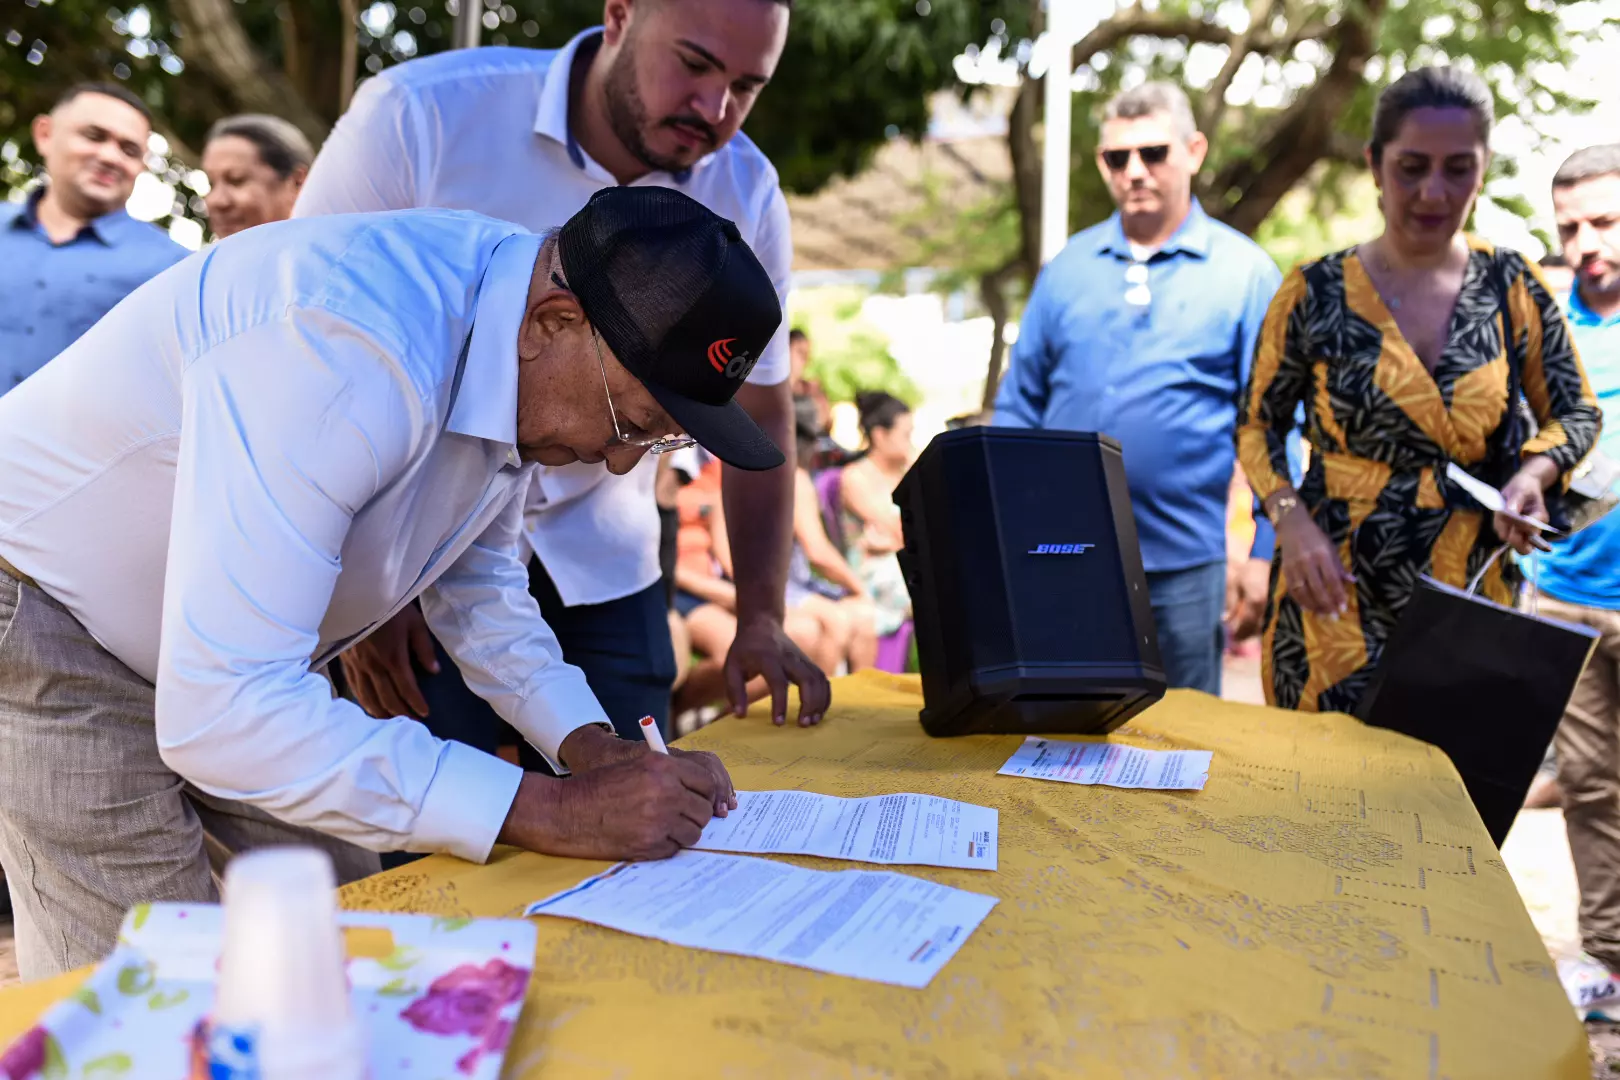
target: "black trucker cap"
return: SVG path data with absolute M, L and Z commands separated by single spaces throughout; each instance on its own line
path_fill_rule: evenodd
M 678 191 L 656 186 L 620 186 L 601 190 L 559 230 L 558 247 L 563 273 L 586 314 L 623 366 L 640 380 L 671 417 L 704 448 L 738 469 L 766 470 L 785 462 L 781 451 L 733 398 L 780 325 L 782 310 L 773 283 L 734 225 Z

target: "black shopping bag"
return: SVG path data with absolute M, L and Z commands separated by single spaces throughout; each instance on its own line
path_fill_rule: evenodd
M 1424 577 L 1390 636 L 1369 688 L 1355 714 L 1366 723 L 1410 735 L 1440 748 L 1453 761 L 1494 842 L 1500 847 L 1517 814 L 1599 635 L 1595 630 L 1518 611 Z

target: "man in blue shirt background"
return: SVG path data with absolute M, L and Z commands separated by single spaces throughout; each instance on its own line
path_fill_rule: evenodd
M 189 253 L 154 226 L 134 219 L 123 209 L 144 166 L 152 120 L 145 104 L 129 90 L 113 84 L 85 83 L 69 89 L 48 114 L 35 118 L 31 131 L 48 179 L 21 204 L 0 205 L 0 394 L 4 394 L 68 346 L 136 287 Z
M 1184 92 L 1168 83 L 1149 83 L 1116 97 L 1106 108 L 1097 161 L 1119 210 L 1110 219 L 1076 235 L 1039 275 L 1024 315 L 1006 376 L 999 390 L 994 423 L 1005 426 L 1100 431 L 1120 440 L 1168 683 L 1219 694 L 1226 590 L 1226 506 L 1234 462 L 1233 434 L 1238 406 L 1266 309 L 1282 277 L 1275 264 L 1254 242 L 1208 217 L 1190 192 L 1207 150 Z M 1239 577 L 1240 621 L 1256 622 L 1263 608 L 1274 534 L 1259 515 L 1252 558 Z
M 1620 776 L 1620 513 L 1610 513 L 1533 560 L 1539 614 L 1599 629 L 1602 636 L 1570 700 L 1556 738 L 1556 757 L 1568 838 L 1581 892 L 1580 923 L 1585 962 L 1565 971 L 1566 985 L 1582 1007 L 1620 1003 Z M 1605 416 L 1598 449 L 1612 459 L 1620 459 L 1620 143 L 1578 150 L 1560 167 L 1553 180 L 1553 202 L 1564 258 L 1575 271 L 1575 285 L 1568 296 L 1566 313 L 1584 368 Z

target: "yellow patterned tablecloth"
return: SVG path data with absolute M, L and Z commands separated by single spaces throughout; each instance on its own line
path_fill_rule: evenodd
M 901 989 L 677 947 L 564 920 L 540 919 L 535 973 L 504 1075 L 509 1079 L 624 1077 L 911 1077 L 1048 1076 L 1353 1080 L 1588 1077 L 1586 1041 L 1513 884 L 1447 758 L 1426 745 L 1337 716 L 1292 715 L 1177 691 L 1118 733 L 1137 746 L 1214 750 L 1210 781 L 1202 793 L 1126 791 L 995 776 L 1018 738 L 927 739 L 915 720 L 921 697 L 914 678 L 868 675 L 838 682 L 835 707 L 819 729 L 776 729 L 757 717 L 721 721 L 682 742 L 720 753 L 742 789 L 803 788 L 833 795 L 924 792 L 996 806 L 1001 812 L 1000 872 L 901 868 L 1003 901 L 925 991 Z M 575 883 L 603 866 L 504 851 L 483 867 L 438 856 L 347 888 L 348 906 L 450 915 L 513 916 L 528 902 Z M 0 1046 L 75 983 L 70 977 L 0 994 Z M 805 857 L 804 866 L 845 865 Z

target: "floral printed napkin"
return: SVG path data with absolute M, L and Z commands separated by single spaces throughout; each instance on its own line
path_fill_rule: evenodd
M 524 921 L 456 919 L 366 912 L 340 912 L 338 918 L 349 942 L 347 968 L 354 1008 L 369 1032 L 370 1079 L 464 1076 L 476 1080 L 495 1080 L 524 998 L 535 945 L 535 927 Z M 48 1011 L 41 1022 L 0 1054 L 0 1080 L 178 1080 L 189 1074 L 192 1039 L 212 1003 L 224 912 L 218 905 L 151 904 L 137 907 L 125 917 L 117 947 L 78 991 Z

